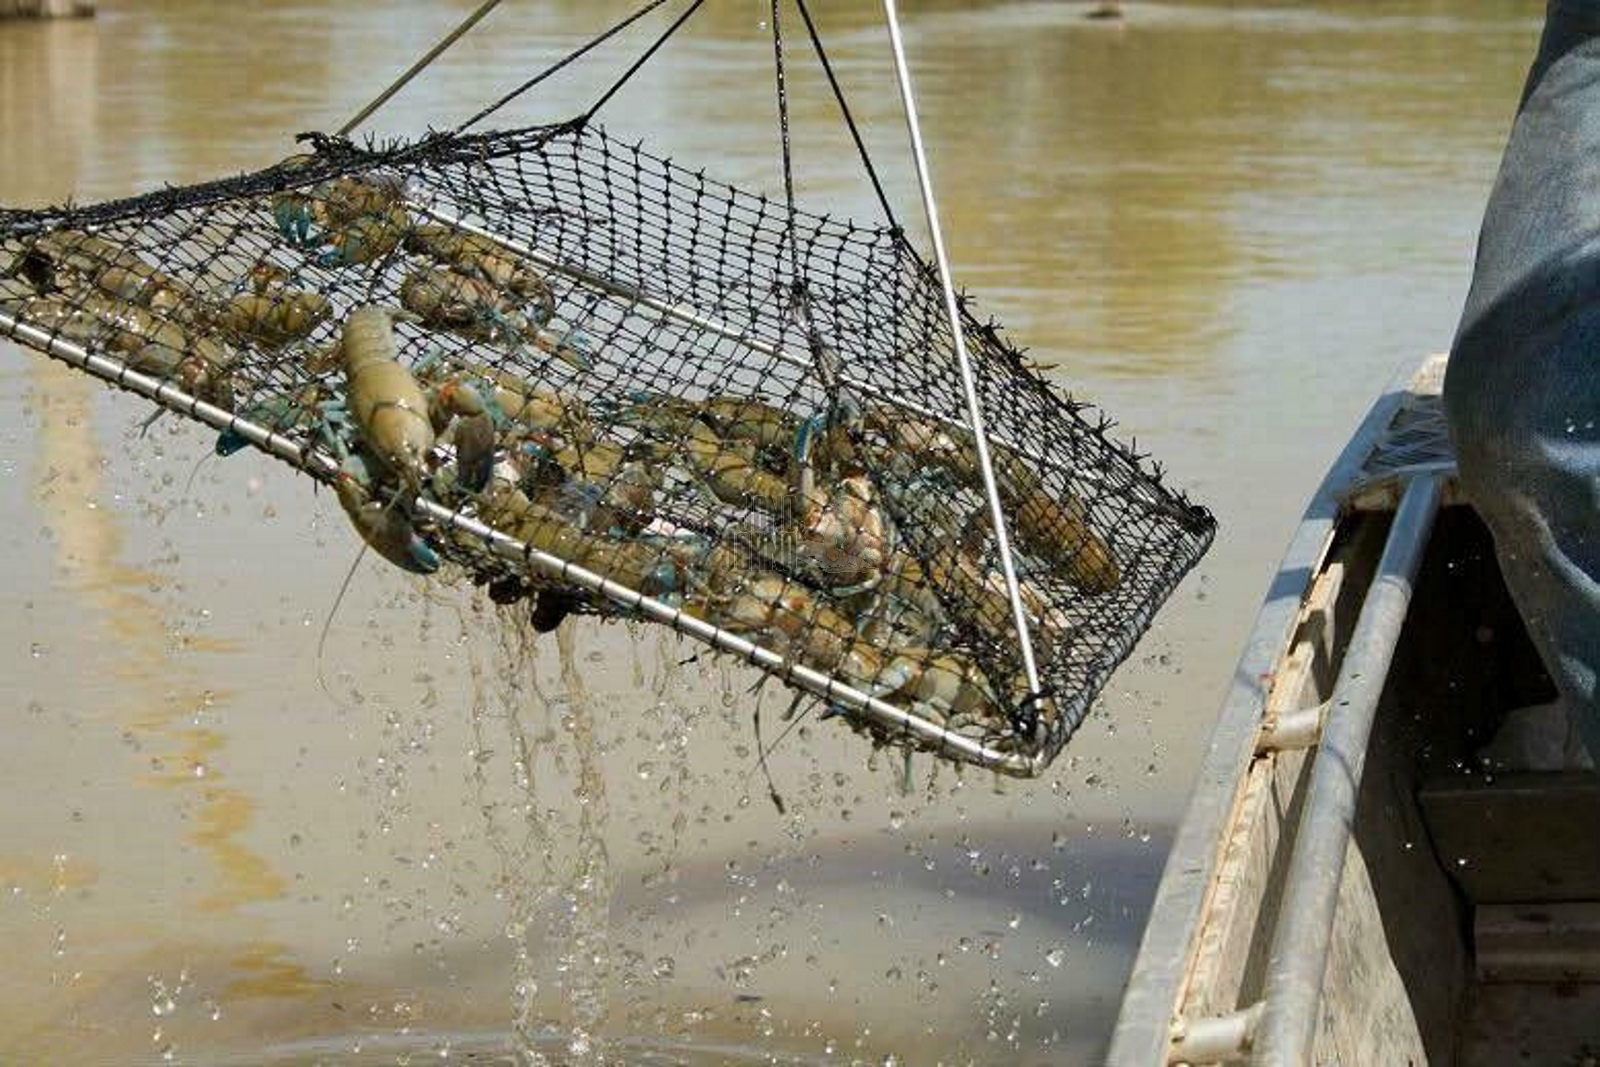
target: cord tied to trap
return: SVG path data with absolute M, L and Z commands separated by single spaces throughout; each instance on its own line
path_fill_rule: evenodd
M 105 204 L 0 213 L 0 332 L 219 431 L 218 455 L 253 445 L 331 486 L 361 542 L 408 572 L 485 585 L 498 603 L 526 603 L 543 630 L 574 614 L 652 620 L 762 668 L 880 743 L 903 744 L 1017 774 L 1037 774 L 1057 754 L 1166 597 L 1212 542 L 1215 522 L 1026 362 L 995 324 L 978 321 L 951 283 L 906 79 L 902 80 L 937 256 L 924 259 L 897 222 L 806 4 L 796 4 L 886 215 L 870 224 L 809 212 L 795 202 L 779 4 L 772 4 L 785 196 L 778 200 L 740 190 L 609 135 L 596 114 L 691 19 L 701 0 L 686 5 L 583 114 L 558 122 L 477 133 L 483 119 L 662 6 L 655 0 L 453 129 L 387 145 L 309 133 L 296 154 L 265 171 Z

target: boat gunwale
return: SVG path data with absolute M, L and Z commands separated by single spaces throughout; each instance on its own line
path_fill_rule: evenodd
M 1123 998 L 1106 1062 L 1109 1067 L 1148 1067 L 1167 1063 L 1171 1034 L 1214 884 L 1249 766 L 1256 756 L 1256 742 L 1268 701 L 1273 670 L 1291 644 L 1304 603 L 1330 551 L 1339 522 L 1347 513 L 1347 492 L 1360 483 L 1363 466 L 1409 394 L 1420 372 L 1437 356 L 1407 361 L 1371 406 L 1310 500 L 1270 583 L 1221 706 L 1192 795 L 1168 856 Z

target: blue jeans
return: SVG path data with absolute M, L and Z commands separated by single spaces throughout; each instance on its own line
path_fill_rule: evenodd
M 1543 37 L 1483 221 L 1472 285 L 1452 351 L 1444 398 L 1462 486 L 1491 529 L 1504 576 L 1519 610 L 1591 753 L 1600 758 L 1600 0 L 1551 0 Z

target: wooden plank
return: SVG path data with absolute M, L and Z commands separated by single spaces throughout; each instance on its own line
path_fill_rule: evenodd
M 1309 753 L 1301 750 L 1267 753 L 1254 760 L 1247 771 L 1233 816 L 1229 821 L 1224 849 L 1203 909 L 1195 955 L 1187 973 L 1179 1011 L 1189 1020 L 1224 1014 L 1243 1006 L 1258 993 L 1277 911 L 1277 896 L 1289 850 L 1281 847 L 1283 829 L 1296 823 Z M 1382 542 L 1381 524 L 1372 523 L 1342 545 L 1316 577 L 1302 607 L 1293 638 L 1272 673 L 1263 716 L 1263 725 L 1288 712 L 1318 705 L 1327 698 L 1364 589 L 1354 586 L 1371 577 Z
M 1591 772 L 1505 774 L 1492 777 L 1453 775 L 1429 781 L 1418 794 L 1438 859 L 1470 901 L 1477 904 L 1600 900 L 1600 778 Z
M 1266 947 L 1253 947 L 1254 940 L 1270 941 L 1270 923 L 1263 923 L 1263 909 L 1269 918 L 1276 908 L 1264 907 L 1276 862 L 1282 824 L 1296 790 L 1306 753 L 1298 751 L 1260 757 L 1252 763 L 1228 828 L 1227 842 L 1203 913 L 1197 950 L 1187 977 L 1181 1013 L 1190 1019 L 1223 1014 L 1238 1007 L 1249 958 Z M 1316 690 L 1312 665 L 1333 655 L 1331 615 L 1347 569 L 1341 561 L 1332 563 L 1317 578 L 1301 614 L 1295 640 L 1274 673 L 1264 719 L 1269 720 L 1296 708 L 1316 705 L 1325 695 Z
M 1477 974 L 1481 982 L 1517 982 L 1600 983 L 1600 901 L 1528 905 L 1483 905 L 1476 909 L 1474 920 Z
M 1390 1064 L 1424 1065 L 1430 1063 L 1427 1045 L 1409 993 L 1394 960 L 1389 933 L 1367 861 L 1357 840 L 1351 839 L 1339 891 L 1337 914 L 1328 955 L 1315 1043 L 1315 1063 L 1327 1067 L 1377 1067 Z

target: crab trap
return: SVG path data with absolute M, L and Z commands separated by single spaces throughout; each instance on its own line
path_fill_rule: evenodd
M 880 742 L 906 744 L 1021 775 L 1039 773 L 1060 749 L 1171 590 L 1211 543 L 1215 522 L 1107 432 L 1109 423 L 1053 390 L 996 328 L 959 307 L 959 347 L 940 274 L 894 225 L 858 225 L 724 185 L 607 135 L 590 115 L 576 121 L 484 134 L 460 131 L 384 146 L 316 136 L 306 151 L 260 173 L 93 206 L 0 213 L 0 333 L 218 430 L 218 454 L 254 445 L 331 486 L 363 542 L 397 567 L 485 584 L 499 602 L 524 601 L 542 629 L 573 613 L 653 620 L 761 667 Z

